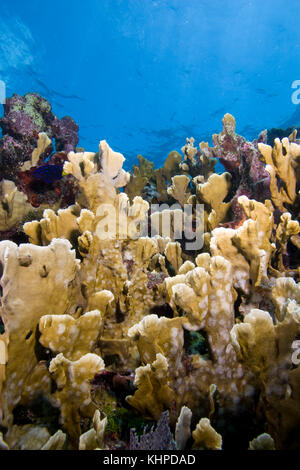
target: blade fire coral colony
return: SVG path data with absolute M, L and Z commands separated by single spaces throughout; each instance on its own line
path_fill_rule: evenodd
M 236 134 L 234 116 L 224 115 L 222 133 L 213 136 L 213 148 L 202 141 L 197 149 L 194 138 L 188 139 L 180 154 L 173 150 L 161 169 L 155 170 L 153 165 L 141 156 L 132 173 L 123 170 L 124 157 L 102 140 L 96 153 L 77 149 L 77 125 L 69 117 L 60 121 L 52 114 L 50 104 L 35 94 L 10 98 L 1 125 L 5 132 L 0 145 L 1 162 L 10 161 L 12 170 L 4 172 L 0 184 L 0 274 L 1 278 L 0 339 L 0 449 L 127 449 L 131 448 L 200 449 L 242 448 L 249 449 L 298 449 L 300 440 L 300 358 L 298 354 L 300 334 L 299 233 L 299 184 L 300 144 L 295 137 L 275 139 L 273 148 L 266 144 L 266 131 L 251 143 Z M 203 244 L 192 251 L 186 249 L 185 238 L 178 228 L 178 220 L 186 221 L 185 205 L 193 207 L 190 216 L 194 229 L 199 206 L 203 207 Z M 47 183 L 42 191 L 31 169 L 45 165 L 48 157 L 53 165 L 60 165 L 63 180 Z M 167 208 L 150 213 L 151 204 L 169 204 Z M 226 169 L 221 175 L 214 172 L 218 159 Z M 164 232 L 164 220 L 170 220 L 169 234 Z M 56 139 L 56 152 L 51 147 L 52 139 Z M 149 229 L 149 220 L 155 227 L 155 233 Z

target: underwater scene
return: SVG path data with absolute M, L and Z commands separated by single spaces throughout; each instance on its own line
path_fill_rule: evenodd
M 38 0 L 1 0 L 0 24 L 0 450 L 93 450 L 128 451 L 300 450 L 300 1 L 266 0 Z

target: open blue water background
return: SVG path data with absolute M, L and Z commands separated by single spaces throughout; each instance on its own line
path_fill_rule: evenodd
M 158 167 L 169 151 L 180 148 L 185 142 L 186 137 L 194 136 L 197 142 L 210 139 L 212 133 L 221 131 L 221 119 L 226 112 L 232 113 L 237 119 L 237 131 L 249 139 L 254 138 L 264 128 L 300 125 L 300 108 L 292 103 L 292 82 L 300 78 L 300 0 L 164 0 L 0 0 L 0 79 L 6 82 L 8 96 L 14 93 L 38 92 L 52 103 L 53 110 L 58 116 L 71 115 L 80 126 L 80 146 L 92 151 L 96 150 L 100 139 L 106 139 L 113 148 L 122 152 L 127 158 L 127 167 L 131 167 L 139 153 L 153 160 Z

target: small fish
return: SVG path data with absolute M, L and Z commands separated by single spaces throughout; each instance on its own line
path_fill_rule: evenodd
M 47 164 L 40 167 L 39 167 L 34 170 L 33 175 L 36 179 L 41 180 L 46 183 L 52 183 L 57 180 L 61 179 L 63 175 L 63 167 L 60 165 L 55 165 Z

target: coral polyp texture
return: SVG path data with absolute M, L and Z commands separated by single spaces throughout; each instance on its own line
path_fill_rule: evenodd
M 155 169 L 153 164 L 141 156 L 131 172 L 123 170 L 124 157 L 102 140 L 94 153 L 77 148 L 77 126 L 69 116 L 60 120 L 52 114 L 50 103 L 32 92 L 22 97 L 15 95 L 8 100 L 1 124 L 4 134 L 0 144 L 1 187 L 0 226 L 2 237 L 0 244 L 1 305 L 0 310 L 0 449 L 11 449 L 100 449 L 205 450 L 236 449 L 300 449 L 300 385 L 299 180 L 300 146 L 295 137 L 275 139 L 272 147 L 267 144 L 267 132 L 262 132 L 256 141 L 250 142 L 237 134 L 234 116 L 226 114 L 223 120 L 223 130 L 213 137 L 213 148 L 203 141 L 196 148 L 194 138 L 188 138 L 180 153 L 172 150 L 161 168 Z M 189 250 L 186 232 L 178 221 L 190 222 L 194 233 L 201 232 L 203 242 Z M 168 235 L 164 229 L 164 216 L 170 221 Z M 218 160 L 224 167 L 224 172 L 215 173 Z

